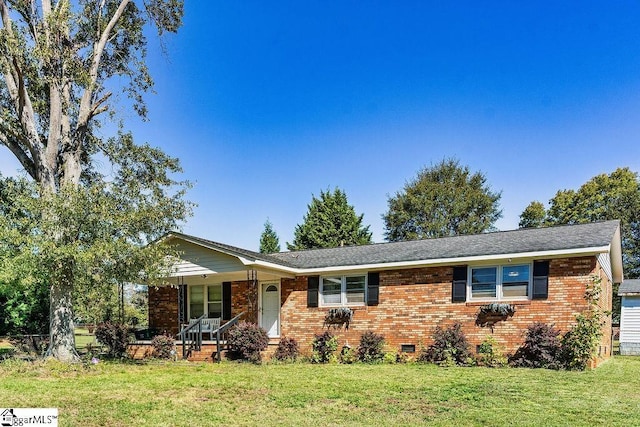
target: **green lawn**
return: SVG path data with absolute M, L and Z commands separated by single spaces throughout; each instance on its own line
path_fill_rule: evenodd
M 100 363 L 94 366 L 67 366 L 52 362 L 32 364 L 10 362 L 0 363 L 0 401 L 4 407 L 58 407 L 62 426 L 133 425 L 265 425 L 419 425 L 555 425 L 640 425 L 640 358 L 617 356 L 595 370 L 584 372 L 560 372 L 545 370 L 472 368 L 440 368 L 430 365 L 331 365 L 323 366 L 304 364 L 283 365 L 269 364 L 258 366 L 225 362 L 221 364 L 169 363 L 130 364 Z

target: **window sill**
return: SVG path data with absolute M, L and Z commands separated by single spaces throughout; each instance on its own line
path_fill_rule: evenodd
M 318 308 L 340 308 L 344 307 L 345 308 L 358 309 L 365 308 L 366 304 L 361 303 L 359 304 L 337 304 L 319 305 Z
M 482 306 L 493 303 L 500 303 L 509 304 L 517 306 L 519 305 L 522 306 L 531 305 L 531 300 L 499 300 L 501 301 L 495 300 L 487 300 L 485 301 L 467 301 L 465 306 Z

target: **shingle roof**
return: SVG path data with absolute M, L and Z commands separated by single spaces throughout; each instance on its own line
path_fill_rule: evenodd
M 619 296 L 626 294 L 640 293 L 640 279 L 625 279 L 621 284 L 618 291 Z
M 379 244 L 299 251 L 271 254 L 269 258 L 276 258 L 280 264 L 286 263 L 299 268 L 319 268 L 337 266 L 350 266 L 410 261 L 431 260 L 489 255 L 512 254 L 560 250 L 566 250 L 606 246 L 611 243 L 615 232 L 619 226 L 618 220 L 584 224 L 525 229 L 461 236 Z
M 258 260 L 290 268 L 308 269 L 329 267 L 352 266 L 430 260 L 463 258 L 467 257 L 582 249 L 607 246 L 611 243 L 615 232 L 619 226 L 618 220 L 584 224 L 524 229 L 461 236 L 355 246 L 276 253 L 267 255 L 229 245 L 176 232 L 169 234 L 228 254 L 243 257 L 250 260 Z
M 181 233 L 177 232 L 171 232 L 170 235 L 200 244 L 211 249 L 217 250 L 224 253 L 249 259 L 250 260 L 259 260 L 284 266 L 294 268 L 297 266 L 285 260 L 274 257 L 273 254 L 269 255 L 256 252 L 233 246 Z

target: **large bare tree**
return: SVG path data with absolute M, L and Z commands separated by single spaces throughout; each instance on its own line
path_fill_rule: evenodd
M 68 212 L 92 217 L 85 212 L 97 203 L 112 210 L 125 212 L 129 207 L 120 209 L 118 199 L 129 199 L 137 209 L 114 221 L 100 223 L 100 227 L 127 229 L 127 233 L 111 230 L 112 239 L 140 245 L 184 218 L 190 208 L 180 201 L 181 189 L 169 197 L 167 193 L 184 183 L 172 181 L 170 175 L 181 170 L 178 161 L 147 145 L 136 145 L 130 134 L 121 131 L 107 139 L 102 138 L 97 131 L 106 120 L 113 120 L 118 109 L 132 108 L 145 119 L 146 111 L 143 95 L 154 86 L 145 63 L 147 41 L 143 31 L 150 26 L 155 26 L 158 36 L 177 31 L 182 22 L 183 4 L 182 0 L 0 0 L 1 27 L 0 32 L 0 143 L 9 149 L 36 184 L 36 193 L 40 203 L 30 207 L 38 210 L 39 234 L 47 234 L 53 248 L 68 248 L 58 254 L 50 269 L 51 327 L 50 355 L 64 361 L 76 360 L 73 332 L 73 290 L 82 276 L 77 267 L 91 257 L 81 257 L 82 250 L 87 250 L 90 235 L 94 244 L 99 237 L 89 228 L 71 227 Z M 135 215 L 146 209 L 148 214 L 165 215 L 165 221 L 151 225 Z M 96 157 L 109 163 L 117 176 L 103 177 L 96 165 Z M 113 94 L 115 90 L 125 92 L 129 101 L 116 105 Z M 115 261 L 102 269 L 115 270 Z M 43 248 L 30 249 L 44 256 Z M 64 205 L 75 199 L 73 208 Z M 104 244 L 106 236 L 100 236 L 100 244 Z M 127 220 L 138 223 L 123 225 Z M 159 205 L 162 212 L 153 212 Z M 115 181 L 121 188 L 112 187 Z

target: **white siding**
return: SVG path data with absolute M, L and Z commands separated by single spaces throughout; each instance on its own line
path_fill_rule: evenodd
M 621 318 L 620 339 L 621 343 L 625 342 L 632 343 L 640 343 L 640 296 L 622 296 Z
M 171 274 L 172 277 L 181 276 L 189 276 L 206 274 L 225 273 L 241 271 L 245 270 L 244 265 L 235 257 L 218 252 L 187 242 L 181 241 L 178 245 L 178 250 L 183 253 L 180 256 L 181 259 L 174 267 L 175 272 Z
M 602 268 L 609 279 L 611 281 L 613 281 L 612 274 L 611 264 L 611 260 L 609 254 L 607 253 L 600 253 L 597 257 L 599 263 Z

